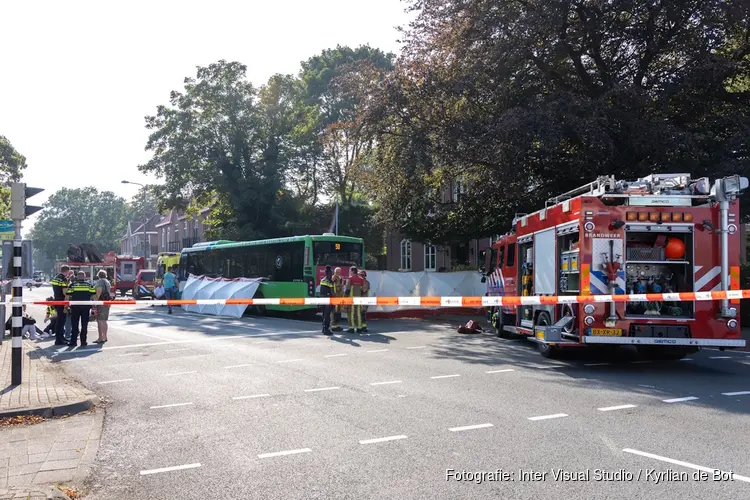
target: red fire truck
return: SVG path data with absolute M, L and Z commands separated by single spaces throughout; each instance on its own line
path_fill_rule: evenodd
M 505 305 L 489 308 L 487 315 L 500 336 L 508 333 L 524 335 L 537 342 L 540 353 L 549 358 L 565 347 L 633 345 L 650 357 L 677 359 L 702 347 L 736 348 L 746 346 L 740 335 L 739 300 L 681 301 L 677 294 L 672 301 L 599 301 L 575 303 L 575 296 L 719 291 L 739 289 L 740 217 L 737 198 L 748 186 L 747 178 L 735 176 L 718 179 L 712 187 L 707 178 L 692 180 L 688 174 L 654 174 L 633 182 L 619 181 L 612 176 L 604 176 L 591 183 L 548 200 L 545 208 L 534 213 L 517 215 L 511 232 L 499 238 L 485 254 L 485 278 L 488 296 L 520 296 L 520 305 Z

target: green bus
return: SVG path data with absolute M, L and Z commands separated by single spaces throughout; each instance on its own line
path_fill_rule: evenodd
M 242 242 L 227 241 L 223 240 L 196 244 L 192 247 L 183 249 L 180 255 L 179 280 L 185 284 L 189 275 L 228 278 L 261 278 L 263 283 L 254 298 L 291 298 L 314 297 L 326 266 L 341 267 L 344 275 L 348 275 L 348 268 L 352 266 L 363 268 L 365 262 L 364 239 L 326 233 L 322 235 L 310 235 Z M 314 305 L 288 306 L 267 305 L 258 310 L 295 311 L 319 308 Z

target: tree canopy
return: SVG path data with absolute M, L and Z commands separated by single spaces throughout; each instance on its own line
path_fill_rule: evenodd
M 31 230 L 30 237 L 34 242 L 34 247 L 46 258 L 53 261 L 67 258 L 67 251 L 70 244 L 90 243 L 95 245 L 102 253 L 112 250 L 119 251 L 121 238 L 125 232 L 128 214 L 126 201 L 109 191 L 100 191 L 92 187 L 75 189 L 62 188 L 49 198 L 36 223 Z
M 23 172 L 27 166 L 25 157 L 17 151 L 5 136 L 0 135 L 0 218 L 7 219 L 10 217 L 10 183 L 20 181 Z
M 750 163 L 747 136 L 750 125 L 750 40 L 750 4 L 736 0 L 702 0 L 639 2 L 628 0 L 524 0 L 497 2 L 482 0 L 412 0 L 412 7 L 419 15 L 405 32 L 405 48 L 394 72 L 373 91 L 367 119 L 378 129 L 374 187 L 381 221 L 418 240 L 453 241 L 505 232 L 514 214 L 543 208 L 545 199 L 607 174 L 629 179 L 655 172 L 688 172 L 696 176 L 709 175 L 748 174 Z M 461 192 L 446 202 L 444 190 Z M 454 189 L 461 182 L 467 189 Z

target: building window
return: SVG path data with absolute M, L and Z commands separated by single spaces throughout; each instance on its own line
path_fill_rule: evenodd
M 162 231 L 162 235 L 161 242 L 163 248 L 166 249 L 166 231 L 163 227 Z
M 466 184 L 460 178 L 452 181 L 452 188 L 451 201 L 454 203 L 458 203 L 463 197 L 466 193 Z
M 194 221 L 193 226 L 193 238 L 197 243 L 199 231 L 198 228 L 198 221 Z
M 187 237 L 188 233 L 188 223 L 186 219 L 184 222 L 183 229 L 184 238 L 185 237 Z
M 410 271 L 411 269 L 412 247 L 410 239 L 402 239 L 400 245 L 400 270 L 405 271 Z
M 436 271 L 436 249 L 435 245 L 427 244 L 424 248 L 424 271 Z

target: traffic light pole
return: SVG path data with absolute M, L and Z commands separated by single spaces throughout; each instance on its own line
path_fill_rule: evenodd
M 12 322 L 11 326 L 12 334 L 12 385 L 20 385 L 22 381 L 22 335 L 23 321 L 22 298 L 23 291 L 22 280 L 22 249 L 21 220 L 14 220 L 15 230 L 15 237 L 13 243 L 13 270 L 14 268 L 12 287 Z
M 16 386 L 22 383 L 22 362 L 23 358 L 22 349 L 23 307 L 22 300 L 23 288 L 22 283 L 23 261 L 22 221 L 43 208 L 26 205 L 26 199 L 43 191 L 41 188 L 28 187 L 25 183 L 15 182 L 11 184 L 11 218 L 14 224 L 13 257 L 12 304 L 11 330 L 12 334 L 11 385 Z

